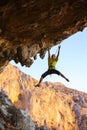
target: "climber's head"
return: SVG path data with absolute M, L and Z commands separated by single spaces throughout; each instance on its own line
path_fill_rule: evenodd
M 53 58 L 51 59 L 56 59 L 56 55 L 54 54 L 53 53 L 51 57 Z

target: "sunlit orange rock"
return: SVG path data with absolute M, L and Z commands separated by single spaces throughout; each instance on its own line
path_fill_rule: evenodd
M 23 73 L 17 68 L 9 64 L 5 69 L 3 73 L 0 76 L 0 88 L 4 90 L 15 105 L 17 107 L 23 109 L 29 113 L 37 126 L 45 126 L 46 128 L 58 130 L 86 130 L 87 128 L 87 123 L 86 125 L 87 117 L 87 94 L 76 90 L 70 89 L 66 87 L 61 83 L 50 83 L 48 82 L 42 83 L 40 88 L 35 88 L 34 85 L 37 81 L 30 76 L 27 75 Z

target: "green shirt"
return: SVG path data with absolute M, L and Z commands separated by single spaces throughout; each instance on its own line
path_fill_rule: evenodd
M 48 69 L 55 69 L 56 65 L 58 61 L 58 58 L 54 59 L 53 60 L 50 56 L 50 58 L 48 58 Z

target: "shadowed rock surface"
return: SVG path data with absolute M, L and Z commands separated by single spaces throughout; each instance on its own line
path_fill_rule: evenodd
M 9 64 L 0 75 L 0 88 L 2 88 L 4 90 L 15 105 L 17 108 L 21 108 L 27 112 L 28 113 L 29 113 L 32 118 L 34 122 L 36 127 L 34 128 L 38 129 L 63 130 L 87 130 L 87 94 L 73 89 L 68 88 L 61 83 L 55 82 L 57 83 L 44 82 L 46 83 L 43 82 L 40 88 L 35 88 L 34 85 L 37 81 L 33 78 L 30 76 L 26 75 L 23 73 L 17 68 Z M 10 80 L 9 78 L 10 76 Z
M 30 116 L 26 115 L 28 114 L 26 113 L 22 110 L 17 109 L 8 98 L 3 90 L 0 92 L 0 130 L 35 130 L 35 128 L 34 124 L 31 119 Z
M 36 59 L 37 53 L 39 53 L 41 58 L 43 58 L 48 46 L 50 47 L 55 45 L 59 43 L 73 34 L 79 31 L 82 31 L 86 26 L 87 28 L 87 0 L 37 0 L 0 0 L 0 70 L 1 72 L 11 59 L 13 59 L 17 62 L 19 62 L 23 65 L 29 66 L 33 63 L 33 59 Z

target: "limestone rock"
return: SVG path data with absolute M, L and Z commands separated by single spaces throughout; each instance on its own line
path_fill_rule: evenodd
M 35 130 L 35 128 L 34 124 L 31 119 L 31 117 L 26 114 L 28 113 L 26 113 L 22 110 L 17 109 L 8 98 L 5 94 L 4 90 L 3 92 L 2 90 L 0 93 L 0 130 Z
M 86 27 L 87 27 L 87 0 L 37 0 L 0 0 L 0 71 L 2 71 L 7 62 L 8 62 L 12 59 L 14 59 L 16 63 L 20 62 L 23 65 L 29 66 L 34 62 L 34 58 L 36 58 L 38 52 L 40 55 L 42 59 L 49 45 L 49 47 L 51 47 L 59 43 L 76 32 L 81 31 Z
M 39 129 L 46 130 L 50 129 L 54 130 L 87 130 L 87 94 L 73 89 L 68 88 L 61 83 L 51 83 L 47 82 L 43 83 L 42 84 L 40 88 L 35 88 L 34 85 L 37 81 L 33 78 L 23 73 L 17 68 L 9 64 L 0 75 L 0 88 L 4 90 L 15 105 L 18 108 L 20 108 L 26 111 L 31 116 L 33 121 L 34 121 L 36 130 Z M 10 76 L 10 81 L 9 79 Z

